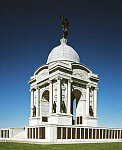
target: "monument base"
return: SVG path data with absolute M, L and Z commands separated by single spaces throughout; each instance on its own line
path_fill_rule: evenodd
M 84 117 L 83 121 L 83 125 L 86 126 L 90 126 L 97 127 L 98 125 L 98 117 L 92 117 L 88 116 L 90 117 Z
M 32 117 L 30 118 L 29 119 L 29 126 L 41 125 L 42 124 L 42 120 L 41 117 Z
M 72 125 L 72 114 L 60 113 L 52 113 L 54 114 L 50 114 L 48 117 L 48 124 L 52 124 L 61 125 Z

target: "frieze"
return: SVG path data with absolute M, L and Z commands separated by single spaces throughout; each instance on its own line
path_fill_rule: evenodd
M 85 80 L 83 79 L 88 79 L 88 73 L 86 71 L 78 69 L 74 69 L 73 71 L 73 75 L 80 78 L 80 79 Z

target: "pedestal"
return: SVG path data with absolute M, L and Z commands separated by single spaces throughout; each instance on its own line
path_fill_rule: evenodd
M 56 113 L 57 114 L 52 114 L 48 116 L 48 124 L 52 124 L 63 125 L 72 125 L 72 115 L 71 114 L 59 113 L 58 114 Z

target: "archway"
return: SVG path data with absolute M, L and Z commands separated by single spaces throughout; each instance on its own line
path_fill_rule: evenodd
M 76 113 L 77 109 L 78 103 L 80 99 L 82 94 L 80 90 L 76 89 L 72 91 L 71 96 L 71 113 L 73 116 L 72 120 L 72 124 L 76 124 L 76 123 L 77 111 Z
M 47 90 L 45 90 L 42 95 L 42 107 L 41 105 L 42 109 L 42 120 L 43 122 L 43 117 L 47 117 L 49 114 L 49 91 Z

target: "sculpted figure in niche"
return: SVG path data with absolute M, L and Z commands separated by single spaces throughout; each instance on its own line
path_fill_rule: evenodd
M 54 100 L 53 107 L 53 113 L 56 113 L 56 104 Z
M 64 113 L 66 113 L 66 109 L 64 101 L 62 101 L 62 105 L 61 106 L 63 114 Z
M 89 108 L 89 112 L 90 116 L 93 116 L 93 110 L 91 105 Z
M 33 117 L 37 116 L 36 115 L 36 109 L 35 104 L 33 108 L 32 107 L 33 113 Z

